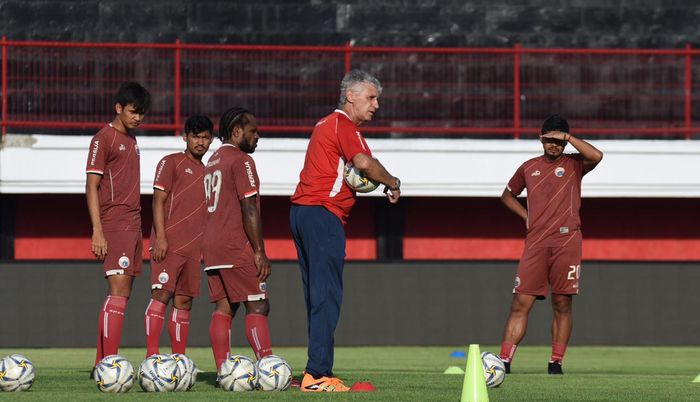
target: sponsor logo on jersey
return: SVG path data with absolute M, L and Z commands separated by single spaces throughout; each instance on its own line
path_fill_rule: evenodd
M 561 227 L 560 226 L 559 231 L 561 234 L 565 234 L 569 233 L 569 228 L 567 227 Z
M 186 168 L 185 171 L 185 173 L 187 173 L 191 175 L 192 173 L 193 175 L 193 172 L 191 168 Z
M 163 170 L 165 163 L 166 165 L 166 161 L 164 158 L 160 163 L 158 167 L 158 170 L 156 176 L 156 181 L 158 181 Z
M 99 148 L 99 140 L 96 140 L 93 144 L 91 160 L 90 161 L 91 166 L 95 166 L 95 162 Z
M 123 255 L 123 256 L 119 258 L 118 263 L 119 266 L 124 269 L 128 268 L 130 265 L 130 260 L 127 256 Z
M 246 168 L 246 170 L 251 187 L 256 187 L 256 184 L 254 176 L 249 161 L 245 161 L 244 164 Z
M 137 144 L 134 145 L 136 155 L 139 156 L 140 156 L 140 150 Z
M 360 132 L 358 131 L 356 131 L 356 134 L 361 145 L 363 150 L 366 150 L 366 148 Z
M 565 169 L 562 167 L 557 167 L 554 172 L 555 176 L 559 177 L 563 177 L 565 173 Z
M 520 280 L 519 276 L 516 276 L 515 279 L 514 285 L 514 289 L 518 288 L 520 284 L 521 281 Z
M 158 277 L 158 281 L 162 284 L 164 284 L 168 282 L 169 278 L 169 276 L 167 272 L 161 272 Z
M 119 149 L 119 151 L 125 151 L 126 149 L 125 145 L 124 144 L 120 144 Z
M 267 287 L 266 282 L 261 282 L 260 284 L 259 282 L 259 287 L 260 291 L 265 292 L 266 292 Z
M 207 163 L 206 167 L 212 167 L 220 163 L 220 159 L 214 159 L 216 160 L 211 160 Z
M 531 173 L 531 176 L 540 176 L 541 172 L 539 170 L 535 170 L 535 171 Z

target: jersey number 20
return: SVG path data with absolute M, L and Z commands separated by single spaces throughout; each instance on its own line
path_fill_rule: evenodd
M 204 176 L 204 182 L 205 194 L 207 202 L 207 209 L 209 213 L 213 213 L 217 208 L 222 182 L 222 175 L 220 170 L 217 170 Z

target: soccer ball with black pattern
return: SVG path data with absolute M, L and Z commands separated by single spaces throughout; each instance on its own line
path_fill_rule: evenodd
M 490 352 L 483 352 L 481 356 L 486 385 L 490 388 L 499 387 L 505 378 L 505 366 L 502 360 L 494 354 Z
M 97 365 L 94 372 L 94 378 L 98 390 L 108 393 L 124 393 L 129 391 L 133 387 L 135 376 L 133 366 L 126 358 L 120 355 L 110 355 L 103 358 Z
M 193 360 L 184 354 L 171 354 L 172 357 L 176 362 L 179 368 L 180 376 L 174 391 L 187 391 L 192 388 L 196 381 L 198 370 Z
M 274 355 L 270 355 L 259 359 L 256 363 L 258 370 L 258 387 L 265 391 L 284 391 L 288 389 L 291 383 L 292 377 L 292 370 L 288 363 L 281 357 Z
M 218 381 L 222 389 L 229 391 L 250 391 L 255 390 L 258 384 L 258 371 L 254 362 L 248 357 L 240 355 L 231 355 L 223 362 L 219 371 Z
M 34 367 L 30 360 L 20 354 L 13 354 L 3 358 L 0 362 L 0 390 L 8 392 L 26 391 L 32 386 L 35 376 Z
M 368 193 L 374 191 L 379 185 L 379 184 L 370 180 L 361 173 L 360 170 L 355 167 L 351 162 L 347 162 L 344 167 L 344 179 L 347 185 L 353 190 L 360 193 Z
M 146 358 L 141 364 L 139 368 L 139 384 L 144 391 L 149 392 L 170 392 L 175 390 L 180 376 L 180 369 L 176 361 L 171 355 L 163 354 L 157 354 Z

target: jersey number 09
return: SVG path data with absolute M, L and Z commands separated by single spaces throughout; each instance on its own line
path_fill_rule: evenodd
M 222 182 L 222 175 L 220 170 L 217 170 L 204 176 L 204 183 L 205 195 L 207 202 L 207 209 L 209 213 L 213 213 L 216 209 L 218 204 L 219 198 Z

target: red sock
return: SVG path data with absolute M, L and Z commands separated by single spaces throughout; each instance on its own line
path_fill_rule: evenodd
M 98 344 L 96 360 L 96 365 L 103 357 L 118 353 L 119 346 L 121 337 L 125 310 L 128 301 L 128 297 L 114 296 L 109 295 L 106 299 L 99 316 L 98 329 Z
M 271 344 L 267 316 L 259 314 L 246 314 L 246 335 L 249 343 L 255 354 L 258 359 L 272 354 Z
M 513 358 L 517 348 L 517 345 L 512 344 L 504 341 L 501 346 L 501 351 L 499 355 L 502 361 L 507 362 L 511 362 Z
M 557 362 L 561 363 L 563 360 L 566 351 L 567 345 L 568 344 L 553 343 L 552 344 L 552 354 L 550 360 L 550 362 Z
M 222 363 L 225 361 L 230 350 L 230 334 L 231 322 L 233 317 L 227 314 L 216 311 L 212 314 L 209 331 L 210 338 L 217 371 L 218 371 Z
M 146 340 L 147 348 L 146 357 L 159 353 L 159 339 L 164 323 L 164 317 L 167 305 L 157 300 L 151 299 L 149 304 L 146 310 L 144 320 L 145 320 Z
M 190 319 L 190 311 L 173 308 L 168 323 L 168 330 L 170 337 L 172 349 L 172 353 L 176 353 L 185 354 L 187 339 L 188 339 Z

